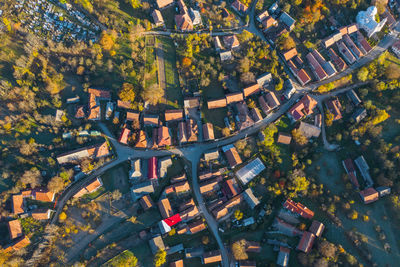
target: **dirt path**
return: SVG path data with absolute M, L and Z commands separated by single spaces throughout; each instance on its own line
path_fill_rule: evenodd
M 164 58 L 164 54 L 162 42 L 158 41 L 156 41 L 156 56 L 158 64 L 158 76 L 159 86 L 161 90 L 164 90 L 165 94 L 165 102 L 166 100 L 166 88 L 167 90 L 166 84 L 165 65 Z

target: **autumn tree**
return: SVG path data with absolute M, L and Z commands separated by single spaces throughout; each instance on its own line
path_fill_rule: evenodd
M 133 85 L 129 83 L 123 83 L 122 87 L 119 93 L 119 98 L 123 101 L 133 102 L 135 99 L 135 93 Z
M 389 118 L 389 114 L 384 110 L 377 109 L 376 114 L 373 118 L 372 120 L 372 124 L 375 125 L 376 125 L 384 121 Z
M 254 74 L 255 73 L 249 72 L 245 72 L 243 73 L 242 73 L 240 77 L 240 81 L 245 85 L 248 85 L 256 82 L 256 78 Z
M 392 63 L 388 65 L 385 71 L 385 74 L 387 78 L 391 80 L 394 79 L 399 79 L 400 77 L 400 66 L 396 64 Z
M 61 177 L 57 176 L 53 176 L 55 177 L 51 178 L 47 186 L 49 191 L 56 193 L 57 193 L 63 190 L 65 186 L 64 181 Z
M 37 145 L 32 137 L 29 141 L 30 142 L 27 142 L 24 140 L 21 142 L 19 150 L 21 154 L 25 156 L 29 156 L 33 154 L 37 153 Z
M 290 181 L 288 186 L 288 190 L 292 191 L 290 194 L 291 197 L 295 197 L 296 196 L 298 192 L 307 192 L 307 191 L 309 187 L 310 183 L 305 176 L 304 172 L 300 170 L 294 170 L 292 174 L 290 175 L 289 179 Z
M 114 39 L 112 35 L 104 31 L 103 31 L 100 38 L 100 44 L 103 49 L 108 51 L 112 49 L 114 45 L 115 44 Z
M 230 135 L 230 131 L 229 128 L 225 127 L 223 128 L 222 129 L 222 134 L 225 138 L 226 137 Z
M 158 267 L 162 266 L 166 261 L 166 258 L 167 254 L 165 250 L 161 250 L 161 248 L 155 255 L 153 261 L 155 266 Z
M 296 45 L 294 39 L 288 34 L 290 33 L 285 33 L 280 36 L 277 41 L 277 45 L 282 49 L 280 50 L 289 50 L 295 47 L 296 47 Z
M 186 57 L 185 56 L 182 60 L 182 67 L 187 68 L 191 66 L 192 62 L 192 60 L 190 58 Z
M 357 76 L 358 80 L 362 81 L 363 82 L 367 80 L 368 78 L 369 70 L 365 67 L 363 67 L 358 71 Z
M 162 101 L 164 97 L 164 90 L 163 90 L 155 83 L 146 88 L 142 91 L 142 98 L 147 102 L 152 105 L 155 105 L 161 102 L 163 102 Z
M 292 136 L 295 142 L 300 145 L 304 145 L 307 144 L 308 140 L 307 139 L 302 133 L 299 129 L 295 129 L 291 131 L 292 135 Z
M 241 220 L 243 217 L 243 212 L 239 210 L 235 210 L 234 215 L 236 220 Z
M 238 261 L 240 260 L 244 260 L 248 259 L 248 256 L 246 252 L 246 244 L 247 244 L 246 240 L 242 239 L 233 243 L 231 247 L 234 258 Z
M 318 244 L 318 249 L 319 253 L 325 257 L 326 258 L 333 258 L 336 254 L 336 252 L 337 250 L 335 245 L 325 240 Z
M 325 116 L 325 125 L 329 127 L 330 126 L 332 126 L 334 118 L 334 117 L 333 113 L 329 110 L 327 110 Z
M 35 167 L 34 167 L 29 170 L 25 171 L 21 178 L 21 180 L 25 185 L 30 184 L 31 188 L 32 188 L 36 187 L 40 185 L 42 181 L 42 177 L 40 171 Z

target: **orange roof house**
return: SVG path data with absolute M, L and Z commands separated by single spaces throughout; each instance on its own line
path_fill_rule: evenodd
M 302 204 L 298 202 L 299 203 L 297 203 L 290 199 L 287 199 L 283 205 L 283 207 L 289 210 L 294 213 L 296 213 L 303 217 L 307 219 L 311 219 L 314 215 L 314 212 L 312 211 Z
M 168 127 L 162 126 L 158 128 L 157 133 L 157 146 L 161 147 L 163 146 L 167 146 L 171 145 L 171 139 Z
M 152 200 L 149 195 L 146 195 L 142 197 L 139 201 L 140 204 L 145 211 L 149 209 L 154 206 L 154 204 Z
M 46 189 L 35 189 L 33 193 L 34 199 L 38 201 L 47 202 L 53 202 L 55 197 L 55 193 L 53 192 L 51 192 Z
M 174 3 L 174 1 L 172 0 L 156 0 L 157 5 L 159 9 L 165 8 L 166 7 Z
M 212 179 L 210 180 L 209 180 L 200 184 L 200 192 L 201 194 L 211 192 L 219 189 L 219 186 L 218 179 Z
M 123 109 L 131 109 L 132 104 L 130 103 L 132 102 L 128 101 L 117 100 L 117 107 Z
M 93 180 L 85 187 L 88 192 L 91 193 L 95 191 L 100 188 L 103 184 L 101 179 L 99 178 L 101 177 L 98 177 Z
M 277 142 L 283 144 L 289 145 L 291 142 L 291 140 L 292 138 L 290 134 L 283 133 L 279 133 Z
M 262 24 L 265 30 L 268 29 L 273 26 L 276 26 L 278 23 L 273 17 L 269 16 L 269 17 L 264 20 L 263 20 Z
M 203 133 L 204 141 L 213 140 L 214 138 L 214 132 L 213 125 L 210 123 L 206 123 L 204 124 L 203 125 Z
M 377 191 L 373 188 L 372 187 L 365 189 L 359 192 L 360 196 L 364 203 L 364 204 L 368 204 L 376 201 L 379 199 L 379 195 Z
M 342 107 L 340 103 L 338 98 L 337 97 L 334 99 L 330 100 L 326 102 L 326 106 L 333 115 L 333 121 L 334 121 L 338 120 L 342 118 L 341 109 Z
M 191 234 L 194 234 L 206 229 L 206 226 L 202 220 L 199 220 L 189 224 L 188 227 Z
M 12 250 L 16 251 L 29 245 L 30 243 L 30 241 L 28 237 L 25 236 L 20 238 L 4 249 L 5 252 L 11 252 Z
M 169 201 L 168 198 L 163 198 L 165 199 L 161 199 L 158 203 L 158 206 L 161 216 L 165 219 L 170 217 L 174 215 Z
M 225 46 L 226 47 L 229 49 L 233 49 L 240 46 L 240 44 L 238 38 L 237 39 L 236 35 L 231 35 L 227 36 L 224 36 L 223 39 Z
M 180 260 L 176 260 L 178 261 L 171 262 L 169 266 L 172 267 L 184 267 L 184 264 L 182 259 Z
M 147 146 L 147 141 L 145 132 L 142 130 L 141 129 L 137 135 L 137 138 L 135 147 L 138 148 L 146 148 Z
M 75 117 L 77 119 L 81 119 L 86 117 L 85 108 L 85 106 L 79 106 L 76 108 Z
M 308 253 L 311 249 L 315 239 L 315 235 L 312 233 L 305 231 L 303 234 L 297 247 L 297 249 L 305 253 Z
M 183 119 L 183 110 L 181 109 L 176 109 L 174 110 L 166 110 L 164 116 L 165 114 L 165 121 L 167 122 L 174 121 L 178 121 Z
M 313 109 L 317 106 L 317 101 L 313 98 L 308 95 L 304 95 L 302 99 L 298 102 L 289 110 L 288 114 L 296 121 L 304 117 L 305 116 L 311 115 L 313 113 Z
M 175 15 L 175 19 L 176 25 L 178 30 L 183 31 L 192 31 L 193 29 L 193 22 L 190 17 L 188 13 L 185 13 L 181 14 Z
M 99 120 L 101 113 L 99 100 L 107 100 L 111 99 L 111 95 L 109 91 L 90 88 L 88 89 L 89 97 L 89 112 L 88 119 L 93 120 Z
M 158 126 L 159 122 L 159 116 L 157 115 L 148 114 L 144 114 L 143 119 L 143 123 L 146 127 L 147 125 L 151 126 Z
M 98 158 L 106 156 L 110 154 L 110 151 L 107 142 L 105 142 L 100 144 L 99 144 L 88 147 L 87 150 L 88 156 L 94 158 Z
M 119 142 L 124 144 L 126 145 L 128 141 L 129 135 L 130 137 L 130 132 L 131 132 L 128 128 L 124 128 L 122 131 L 120 136 L 118 140 Z
M 178 127 L 178 141 L 180 144 L 185 143 L 187 142 L 186 125 L 186 123 L 184 121 L 180 121 L 182 122 L 179 122 Z
M 216 251 L 211 251 L 204 253 L 203 258 L 203 264 L 208 264 L 212 263 L 221 262 L 222 260 L 222 258 L 219 250 L 214 250 Z
M 12 198 L 12 206 L 13 214 L 16 215 L 24 213 L 24 202 L 22 194 L 17 194 L 19 195 L 13 195 Z
M 261 88 L 260 90 L 260 86 L 259 84 L 256 84 L 252 85 L 243 89 L 243 93 L 245 98 L 246 98 L 250 95 L 255 94 L 259 92 L 260 92 Z
M 295 48 L 293 48 L 283 53 L 283 56 L 285 59 L 287 61 L 291 59 L 297 55 L 298 53 L 297 54 L 297 49 Z
M 21 224 L 19 220 L 13 220 L 8 222 L 8 228 L 11 241 L 12 240 L 19 237 L 23 235 L 22 233 L 22 229 Z
M 222 99 L 210 100 L 207 102 L 208 108 L 209 109 L 222 108 L 227 106 L 227 103 L 226 98 L 224 98 Z
M 50 219 L 51 211 L 50 209 L 35 209 L 31 214 L 33 219 L 40 220 L 46 220 Z
M 139 115 L 141 115 L 137 112 L 127 112 L 126 115 L 126 120 L 129 121 L 134 121 L 139 122 Z
M 223 146 L 223 150 L 224 152 L 226 157 L 227 157 L 230 167 L 233 168 L 238 165 L 242 163 L 242 161 L 236 148 L 232 145 L 224 147 Z
M 197 121 L 193 120 L 194 119 L 189 119 L 186 123 L 187 129 L 187 141 L 190 142 L 197 142 L 198 140 L 198 126 Z
M 245 12 L 248 10 L 248 7 L 238 0 L 235 0 L 231 5 L 232 8 L 238 12 L 244 13 Z
M 180 211 L 180 216 L 182 220 L 187 221 L 189 221 L 195 218 L 199 213 L 197 206 L 193 205 L 193 206 L 181 212 Z
M 234 102 L 239 102 L 243 101 L 243 94 L 242 92 L 238 92 L 236 93 L 231 93 L 226 95 L 226 100 L 227 104 L 236 103 Z

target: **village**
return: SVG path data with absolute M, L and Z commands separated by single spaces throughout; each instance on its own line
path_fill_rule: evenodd
M 18 253 L 54 235 L 51 225 L 59 225 L 62 230 L 54 231 L 61 237 L 53 243 L 58 252 L 50 256 L 67 265 L 80 262 L 88 266 L 115 266 L 122 256 L 134 253 L 137 258 L 134 266 L 261 266 L 265 263 L 281 266 L 328 266 L 328 258 L 342 266 L 389 266 L 398 260 L 399 246 L 393 234 L 396 230 L 385 207 L 397 196 L 399 189 L 394 183 L 396 172 L 391 159 L 398 164 L 399 141 L 396 127 L 388 131 L 385 122 L 398 123 L 394 117 L 400 110 L 382 91 L 395 91 L 397 79 L 386 79 L 380 90 L 379 70 L 387 74 L 390 64 L 400 64 L 400 47 L 398 19 L 400 4 L 392 0 L 381 14 L 373 4 L 350 19 L 353 23 L 344 25 L 332 13 L 319 33 L 319 44 L 306 44 L 295 27 L 299 23 L 280 1 L 256 9 L 257 2 L 246 3 L 236 0 L 218 7 L 218 18 L 235 21 L 237 27 L 225 29 L 226 25 L 214 26 L 213 10 L 202 11 L 202 6 L 180 0 L 158 0 L 150 4 L 149 15 L 153 27 L 145 37 L 173 32 L 172 46 L 177 52 L 176 68 L 178 97 L 171 102 L 167 73 L 167 56 L 157 50 L 159 38 L 154 48 L 157 88 L 166 92 L 163 101 L 155 105 L 145 101 L 139 104 L 124 99 L 112 89 L 99 86 L 86 86 L 81 90 L 72 90 L 64 95 L 58 108 L 52 110 L 54 122 L 66 125 L 53 132 L 57 141 L 49 154 L 61 186 L 60 190 L 52 191 L 53 186 L 36 185 L 10 193 L 7 200 L 11 220 L 6 221 L 8 238 L 1 243 L 4 253 Z M 97 42 L 102 28 L 72 4 L 38 0 L 34 2 L 18 1 L 15 6 L 17 12 L 29 15 L 20 21 L 38 35 L 48 36 L 56 42 L 67 42 L 71 39 L 91 43 Z M 207 34 L 204 51 L 211 54 L 217 70 L 221 70 L 218 81 L 211 80 L 211 85 L 189 88 L 195 74 L 195 65 L 185 67 L 179 46 L 191 35 Z M 244 65 L 243 54 L 250 42 L 264 42 L 269 55 L 257 59 L 277 61 L 267 67 L 248 67 L 247 71 L 236 73 L 237 65 Z M 366 243 L 362 228 L 370 235 L 373 228 L 378 237 L 371 237 Z M 32 174 L 48 177 L 49 173 L 32 169 Z M 34 233 L 38 228 L 48 233 L 43 237 Z M 380 96 L 383 100 L 390 107 L 377 103 Z M 371 149 L 375 141 L 380 148 Z M 44 248 L 36 248 L 33 255 Z M 193 63 L 198 53 L 194 52 Z

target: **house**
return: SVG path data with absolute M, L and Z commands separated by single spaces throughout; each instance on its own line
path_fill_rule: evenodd
M 219 149 L 214 149 L 210 151 L 204 153 L 204 160 L 208 162 L 209 161 L 217 160 L 219 157 Z
M 210 251 L 203 254 L 202 263 L 204 264 L 208 264 L 213 263 L 220 262 L 222 261 L 222 257 L 219 250 L 214 250 L 216 251 Z M 239 0 L 235 0 L 237 1 Z
M 289 31 L 293 30 L 295 26 L 295 22 L 296 22 L 292 17 L 285 12 L 282 12 L 282 13 L 279 18 L 279 19 L 285 26 Z
M 397 57 L 400 57 L 400 41 L 396 41 L 392 46 L 391 48 L 394 53 L 395 53 Z
M 349 36 L 350 35 L 343 35 L 343 39 L 349 49 L 355 57 L 357 60 L 363 56 L 364 55 Z
M 78 161 L 84 158 L 90 157 L 91 158 L 98 158 L 108 156 L 110 153 L 107 142 L 104 142 L 99 144 L 87 147 L 82 148 L 65 153 L 61 154 L 57 156 L 57 160 L 59 164 L 73 163 Z
M 313 245 L 315 239 L 315 235 L 312 233 L 305 231 L 303 234 L 297 247 L 297 249 L 305 253 L 308 253 L 311 249 Z
M 224 195 L 225 196 L 229 199 L 230 199 L 239 194 L 240 193 L 240 189 L 236 182 L 236 181 L 233 177 L 232 179 L 228 179 L 223 181 L 221 185 L 223 187 L 221 188 Z
M 292 138 L 290 134 L 284 133 L 279 133 L 277 141 L 277 143 L 285 144 L 286 145 L 290 145 L 291 141 Z
M 227 49 L 235 49 L 239 47 L 240 45 L 238 38 L 237 39 L 236 35 L 228 35 L 223 37 L 223 41 Z
M 144 114 L 143 117 L 143 122 L 144 126 L 158 126 L 159 124 L 159 116 L 157 115 L 148 114 Z
M 155 157 L 153 157 L 148 160 L 148 179 L 151 180 L 158 179 L 157 174 L 157 158 Z
M 244 97 L 246 98 L 251 95 L 254 94 L 259 93 L 260 91 L 260 86 L 257 82 L 257 84 L 252 85 L 245 88 L 243 90 Z
M 273 225 L 272 224 L 273 229 L 285 235 L 290 237 L 301 236 L 303 233 L 304 232 L 298 229 L 294 226 L 278 218 L 275 218 Z
M 236 12 L 241 13 L 245 13 L 248 9 L 248 7 L 238 0 L 234 0 L 231 5 L 231 6 Z
M 196 206 L 195 205 L 193 198 L 192 198 L 188 200 L 187 200 L 180 204 L 179 209 L 180 212 L 182 212 L 189 208 L 194 207 L 192 206 Z
M 141 198 L 140 198 L 139 202 L 144 211 L 146 211 L 154 206 L 154 203 L 149 195 L 145 195 Z
M 100 177 L 97 177 L 87 183 L 84 187 L 73 196 L 74 198 L 78 198 L 86 194 L 94 192 L 98 190 L 103 184 L 103 183 Z
M 195 10 L 192 8 L 189 9 L 189 14 L 192 21 L 192 23 L 194 26 L 198 25 L 202 25 L 202 21 L 200 13 L 198 10 Z
M 197 121 L 193 120 L 194 119 L 190 119 L 186 121 L 186 128 L 187 138 L 187 142 L 197 142 L 198 140 L 198 126 Z
M 128 110 L 132 108 L 132 103 L 129 101 L 127 101 L 117 100 L 117 107 L 120 109 L 128 109 Z
M 190 187 L 188 182 L 187 180 L 185 181 L 179 182 L 169 186 L 165 189 L 165 193 L 168 194 L 170 194 L 174 192 L 179 194 L 180 193 L 186 192 L 190 190 Z
M 283 53 L 283 56 L 286 61 L 288 61 L 296 56 L 297 56 L 298 52 L 297 54 L 297 49 L 295 48 L 293 48 Z
M 89 110 L 88 119 L 91 120 L 100 120 L 101 113 L 100 106 L 100 101 L 103 100 L 111 100 L 111 95 L 109 91 L 90 88 L 88 89 L 89 95 Z
M 262 25 L 264 29 L 264 32 L 268 31 L 271 27 L 279 25 L 278 24 L 278 23 L 273 17 L 269 16 L 269 17 L 264 20 L 263 19 Z
M 246 241 L 246 243 L 245 248 L 246 252 L 255 253 L 260 253 L 261 251 L 261 246 L 259 242 L 250 241 Z
M 232 60 L 233 58 L 232 52 L 229 50 L 227 51 L 220 52 L 220 58 L 222 62 Z
M 227 106 L 227 103 L 226 98 L 222 98 L 224 99 L 210 100 L 207 102 L 208 108 L 209 109 L 222 108 Z
M 162 9 L 174 3 L 174 1 L 172 0 L 156 0 L 156 3 L 159 9 Z
M 178 140 L 179 144 L 182 144 L 187 142 L 186 126 L 186 122 L 182 121 L 180 123 L 179 121 L 178 128 Z
M 182 258 L 181 260 L 177 260 L 170 263 L 169 267 L 184 267 L 184 264 Z
M 236 149 L 233 145 L 230 145 L 222 147 L 222 149 L 225 155 L 228 160 L 229 166 L 232 168 L 242 163 L 242 161 Z
M 197 233 L 206 229 L 206 226 L 202 220 L 200 220 L 193 222 L 188 225 L 189 231 L 192 235 L 193 234 Z
M 262 21 L 268 17 L 269 17 L 269 15 L 268 10 L 265 10 L 265 11 L 261 13 L 261 14 L 257 16 L 257 21 L 261 23 Z
M 309 229 L 309 232 L 313 233 L 316 237 L 320 237 L 322 234 L 325 228 L 324 224 L 318 221 L 314 220 L 311 225 Z
M 370 187 L 374 184 L 373 183 L 372 179 L 369 173 L 369 167 L 364 157 L 362 156 L 360 156 L 354 160 L 361 173 L 362 176 L 366 184 L 366 187 Z
M 213 39 L 216 52 L 218 52 L 224 49 L 222 45 L 219 37 L 218 36 L 214 36 Z
M 11 240 L 15 239 L 16 238 L 21 237 L 23 235 L 22 230 L 21 224 L 19 220 L 10 220 L 12 221 L 8 221 L 7 226 L 8 224 L 9 235 Z
M 265 96 L 265 98 L 267 102 L 267 104 L 271 110 L 275 109 L 276 108 L 280 105 L 280 103 L 275 94 L 276 93 L 269 91 L 271 92 L 268 92 Z
M 305 116 L 309 116 L 313 113 L 313 109 L 317 106 L 317 101 L 313 98 L 308 95 L 304 95 L 301 100 L 294 105 L 289 111 L 288 114 L 293 120 L 297 121 Z
M 339 51 L 342 56 L 346 61 L 349 64 L 353 64 L 356 60 L 356 59 L 349 49 L 343 41 L 340 41 L 336 43 Z
M 336 74 L 337 71 L 336 70 L 331 62 L 326 61 L 324 57 L 318 52 L 319 51 L 315 49 L 311 51 L 311 53 L 317 61 L 322 67 L 328 76 L 329 77 L 330 77 Z
M 162 126 L 157 129 L 157 139 L 156 143 L 158 147 L 169 146 L 171 145 L 171 138 L 168 127 Z
M 290 68 L 292 72 L 296 77 L 302 86 L 303 86 L 309 82 L 311 81 L 311 79 L 307 72 L 303 69 L 301 69 L 298 71 L 294 72 L 292 68 Z
M 24 199 L 22 194 L 12 195 L 12 213 L 15 215 L 21 214 L 25 212 L 24 209 Z
M 336 121 L 342 118 L 342 116 L 341 111 L 340 111 L 342 107 L 340 103 L 338 98 L 336 96 L 336 98 L 329 100 L 326 102 L 326 106 L 329 111 L 333 114 L 333 121 Z
M 85 106 L 77 106 L 75 113 L 75 118 L 78 119 L 82 119 L 86 117 Z
M 168 218 L 161 220 L 158 224 L 162 235 L 163 234 L 170 232 L 172 229 L 171 227 L 177 224 L 182 221 L 180 215 L 178 214 L 176 214 Z
M 222 175 L 221 174 L 221 172 L 217 170 L 218 171 L 210 171 L 200 172 L 199 175 L 199 180 L 202 181 L 218 176 Z
M 162 237 L 159 235 L 149 240 L 149 243 L 152 253 L 155 254 L 160 250 L 165 250 L 166 248 L 163 241 Z
M 199 213 L 198 209 L 196 205 L 194 205 L 182 211 L 181 210 L 180 215 L 183 221 L 189 221 L 195 218 Z
M 244 185 L 251 181 L 252 179 L 258 175 L 266 168 L 262 161 L 257 157 L 248 163 L 243 167 L 236 172 L 235 174 L 236 176 Z
M 353 118 L 355 122 L 358 123 L 363 120 L 363 119 L 367 117 L 367 112 L 365 108 L 359 108 L 359 110 L 358 108 L 352 116 L 352 120 Z
M 259 203 L 260 205 L 260 201 L 255 197 L 251 188 L 247 188 L 243 193 L 244 199 L 250 207 L 252 209 L 254 209 Z
M 258 100 L 262 110 L 265 113 L 263 114 L 268 114 L 271 110 L 271 109 L 267 103 L 265 99 L 264 95 L 262 95 L 258 97 Z
M 31 212 L 32 219 L 33 218 L 37 220 L 46 220 L 50 219 L 51 211 L 50 209 L 36 209 Z
M 192 31 L 194 26 L 193 25 L 192 19 L 190 18 L 189 13 L 185 12 L 177 15 L 175 15 L 175 19 L 176 25 L 178 30 L 183 31 Z
M 315 58 L 313 54 L 311 53 L 312 52 L 308 53 L 306 57 L 308 61 L 309 62 L 314 74 L 318 81 L 320 81 L 328 77 L 327 73 L 325 71 L 319 63 Z
M 134 159 L 136 160 L 131 160 L 131 170 L 129 172 L 129 178 L 132 179 L 136 179 L 141 177 L 142 176 L 141 169 L 141 163 L 140 159 Z
M 166 175 L 169 167 L 172 166 L 172 161 L 170 157 L 165 157 L 158 160 L 159 174 L 159 178 L 165 178 Z
M 28 237 L 24 236 L 19 238 L 18 239 L 8 246 L 4 248 L 4 252 L 8 252 L 15 251 L 19 250 L 29 245 L 30 243 L 30 241 Z
M 341 59 L 331 47 L 328 52 L 329 52 L 330 57 L 333 61 L 336 67 L 336 68 L 339 72 L 344 70 L 348 67 L 346 63 L 344 62 L 342 58 Z
M 286 99 L 290 99 L 292 95 L 296 92 L 296 88 L 295 88 L 293 83 L 291 79 L 287 79 L 286 81 L 285 79 L 284 86 L 285 90 L 283 94 L 283 95 Z
M 200 101 L 199 97 L 187 97 L 185 98 L 184 99 L 184 111 L 187 118 L 188 116 L 189 118 L 190 114 L 198 112 L 200 107 Z
M 283 207 L 294 213 L 295 213 L 303 217 L 303 218 L 310 219 L 314 216 L 314 212 L 312 211 L 302 204 L 298 202 L 299 203 L 297 203 L 290 199 L 287 199 L 283 205 Z
M 243 97 L 243 93 L 241 92 L 236 92 L 238 93 L 233 93 L 227 94 L 225 95 L 227 104 L 229 104 L 243 101 L 244 100 Z
M 346 94 L 350 101 L 352 101 L 353 105 L 358 106 L 362 102 L 358 96 L 353 89 L 349 91 Z
M 232 198 L 226 202 L 217 207 L 212 210 L 212 212 L 215 218 L 218 220 L 227 215 L 228 215 L 229 208 L 230 209 L 240 204 L 243 200 L 243 196 L 241 194 Z
M 135 122 L 137 125 L 139 122 L 139 118 L 140 114 L 137 112 L 127 112 L 126 115 L 126 120 L 128 121 Z
M 147 181 L 139 183 L 133 185 L 131 188 L 132 197 L 134 201 L 137 199 L 149 194 L 154 193 L 154 187 L 152 182 L 150 181 Z
M 287 267 L 289 263 L 289 261 L 290 249 L 282 246 L 280 246 L 280 247 L 276 264 L 283 267 Z
M 205 182 L 200 183 L 200 193 L 202 194 L 214 191 L 219 189 L 219 182 L 217 178 L 208 180 Z
M 38 201 L 45 202 L 53 202 L 55 197 L 55 193 L 53 192 L 51 192 L 46 189 L 36 189 L 34 190 L 33 191 L 33 198 Z
M 357 14 L 356 19 L 357 24 L 359 28 L 364 29 L 367 34 L 368 38 L 369 38 L 374 34 L 380 31 L 384 26 L 386 24 L 387 18 L 382 19 L 380 22 L 376 22 L 377 8 L 374 6 L 369 6 L 366 11 L 361 11 Z
M 279 7 L 278 2 L 274 2 L 271 6 L 270 5 L 269 12 L 273 14 L 279 11 L 280 10 Z
M 390 194 L 391 192 L 391 188 L 386 186 L 379 186 L 381 187 L 377 187 L 376 190 L 379 194 L 379 197 L 382 197 Z
M 177 183 L 180 182 L 187 180 L 186 175 L 184 172 L 183 174 L 173 177 L 170 180 L 171 184 Z
M 239 130 L 242 130 L 251 126 L 255 123 L 254 122 L 249 115 L 248 107 L 244 101 L 236 103 L 236 108 L 238 113 L 236 117 L 237 127 L 238 125 Z
M 135 147 L 138 148 L 146 148 L 147 146 L 147 140 L 145 132 L 142 130 L 141 129 L 137 135 L 137 138 Z
M 319 136 L 321 132 L 321 128 L 311 124 L 301 121 L 298 129 L 302 134 L 304 136 L 308 139 L 315 137 L 314 138 L 320 137 Z
M 364 203 L 364 204 L 368 204 L 377 201 L 379 198 L 379 194 L 374 188 L 370 187 L 368 188 L 363 190 L 359 192 L 361 198 Z
M 213 125 L 210 123 L 206 123 L 202 125 L 203 129 L 203 137 L 204 141 L 206 141 L 213 140 L 214 138 L 214 132 Z
M 258 108 L 252 108 L 250 111 L 251 118 L 252 118 L 254 122 L 258 122 L 262 120 L 263 118 Z
M 271 82 L 273 78 L 271 73 L 267 72 L 268 73 L 265 73 L 259 76 L 256 81 L 260 88 L 261 87 L 265 87 Z M 246 95 L 245 93 L 245 97 L 247 97 Z
M 128 139 L 130 135 L 130 131 L 131 132 L 128 128 L 124 128 L 122 131 L 118 140 L 119 142 L 124 144 L 127 145 Z
M 163 198 L 158 202 L 158 206 L 161 216 L 161 217 L 165 219 L 170 217 L 174 215 L 174 214 L 169 201 L 168 198 Z

